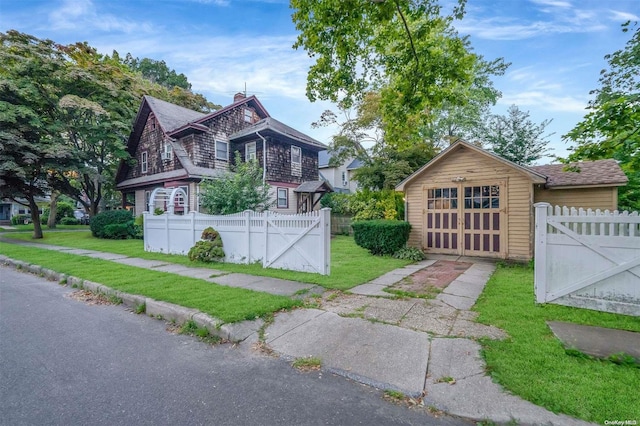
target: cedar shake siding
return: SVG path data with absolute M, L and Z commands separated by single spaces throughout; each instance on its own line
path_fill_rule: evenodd
M 200 113 L 149 96 L 145 96 L 138 112 L 127 146 L 128 152 L 135 161 L 131 163 L 121 162 L 116 178 L 116 186 L 123 194 L 123 207 L 129 208 L 134 207 L 137 215 L 146 209 L 145 193 L 158 187 L 171 188 L 178 186 L 188 187 L 189 210 L 197 209 L 197 185 L 201 180 L 219 177 L 233 165 L 235 153 L 239 152 L 242 161 L 246 161 L 246 146 L 255 142 L 255 156 L 261 168 L 266 169 L 266 180 L 295 188 L 306 181 L 318 181 L 318 151 L 326 149 L 325 145 L 271 117 L 254 95 L 247 98 L 239 94 L 234 97 L 234 103 L 217 111 L 207 114 Z M 296 151 L 293 156 L 301 161 L 292 164 L 292 145 Z M 291 194 L 290 205 L 296 206 L 295 194 Z M 266 157 L 264 152 L 266 142 Z

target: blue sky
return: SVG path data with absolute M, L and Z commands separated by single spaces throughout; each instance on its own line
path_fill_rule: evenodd
M 272 116 L 325 143 L 329 143 L 333 129 L 312 129 L 311 125 L 330 104 L 325 102 L 310 103 L 305 96 L 306 73 L 311 62 L 305 51 L 292 49 L 296 34 L 287 0 L 0 0 L 0 31 L 14 29 L 42 38 L 48 38 L 63 44 L 84 41 L 107 55 L 116 50 L 122 55 L 130 52 L 133 56 L 165 60 L 169 66 L 186 75 L 196 91 L 204 94 L 209 100 L 224 105 L 231 103 L 234 93 L 243 90 L 258 97 Z M 547 128 L 555 155 L 565 156 L 567 145 L 560 138 L 581 120 L 590 97 L 589 91 L 598 87 L 599 71 L 606 66 L 604 55 L 623 48 L 630 35 L 621 33 L 620 25 L 626 21 L 640 20 L 640 0 L 468 0 L 466 17 L 455 25 L 460 33 L 469 35 L 475 51 L 488 59 L 500 57 L 512 63 L 505 75 L 494 79 L 494 84 L 504 94 L 493 112 L 503 115 L 512 103 L 530 114 L 533 121 L 554 120 Z

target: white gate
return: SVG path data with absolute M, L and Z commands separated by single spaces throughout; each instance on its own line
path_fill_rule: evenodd
M 330 274 L 330 208 L 308 213 L 292 215 L 283 215 L 267 211 L 260 213 L 250 211 L 229 215 L 208 215 L 195 212 L 183 215 L 177 215 L 166 213 L 157 216 L 144 212 L 144 246 L 146 251 L 186 255 L 191 247 L 199 240 L 203 230 L 208 227 L 212 227 L 221 234 L 225 255 L 225 261 L 235 263 L 249 263 L 260 262 L 267 267 L 317 273 L 325 275 Z
M 540 303 L 551 302 L 565 305 L 640 316 L 640 217 L 637 212 L 615 212 L 569 208 L 552 207 L 547 203 L 536 203 L 535 208 L 536 215 L 535 264 L 535 285 L 536 301 Z

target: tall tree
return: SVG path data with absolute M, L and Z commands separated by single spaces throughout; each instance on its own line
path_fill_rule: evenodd
M 489 143 L 493 152 L 510 161 L 525 166 L 531 165 L 536 161 L 548 155 L 549 151 L 547 138 L 552 134 L 545 134 L 545 129 L 551 120 L 544 120 L 541 124 L 536 124 L 530 120 L 528 111 L 521 111 L 517 106 L 513 105 L 508 110 L 508 116 L 495 115 L 489 120 L 483 134 L 484 141 Z
M 183 73 L 178 74 L 175 70 L 169 68 L 164 60 L 159 61 L 147 58 L 139 59 L 140 58 L 135 58 L 128 52 L 123 62 L 127 65 L 134 71 L 139 72 L 147 79 L 153 82 L 161 85 L 169 89 L 173 89 L 173 87 L 179 87 L 187 90 L 191 90 L 191 84 Z
M 349 0 L 341 1 L 321 0 L 292 0 L 293 20 L 300 33 L 294 47 L 304 48 L 315 61 L 308 73 L 307 96 L 310 100 L 323 99 L 339 103 L 341 108 L 349 108 L 358 103 L 367 92 L 374 91 L 381 95 L 380 112 L 387 144 L 401 148 L 409 144 L 422 142 L 421 129 L 434 118 L 429 112 L 441 108 L 445 101 L 451 106 L 464 105 L 473 84 L 479 57 L 472 52 L 467 38 L 459 37 L 452 25 L 453 19 L 462 17 L 465 0 L 459 0 L 451 15 L 444 14 L 437 0 Z
M 576 145 L 569 148 L 573 151 L 569 157 L 570 161 L 585 159 L 592 160 L 606 158 L 613 158 L 619 161 L 629 180 L 629 184 L 620 190 L 619 205 L 621 209 L 640 210 L 640 27 L 637 22 L 633 25 L 629 21 L 621 27 L 623 32 L 633 32 L 625 47 L 605 56 L 609 68 L 601 71 L 599 81 L 600 87 L 590 92 L 594 97 L 587 106 L 588 112 L 580 123 L 562 137 L 567 141 L 573 141 Z
M 39 39 L 14 31 L 0 34 L 0 198 L 7 198 L 29 207 L 34 227 L 33 238 L 43 238 L 37 202 L 37 198 L 47 196 L 49 191 L 47 181 L 52 170 L 57 170 L 63 173 L 69 170 L 69 164 L 72 159 L 72 154 L 61 136 L 62 123 L 56 112 L 60 94 L 57 88 L 63 86 L 69 77 L 66 73 L 65 60 L 52 41 Z

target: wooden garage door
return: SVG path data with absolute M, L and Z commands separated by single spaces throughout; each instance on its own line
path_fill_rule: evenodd
M 498 257 L 503 250 L 502 243 L 503 213 L 501 212 L 503 201 L 501 197 L 501 184 L 488 184 L 484 185 L 463 186 L 463 194 L 462 241 L 464 255 L 481 256 L 494 256 Z
M 429 251 L 440 253 L 457 254 L 459 250 L 460 227 L 459 220 L 459 206 L 460 186 L 451 186 L 447 187 L 427 188 L 425 192 L 425 231 L 423 246 Z
M 501 193 L 505 188 L 504 182 L 494 182 L 485 184 L 471 184 L 463 183 L 438 187 L 425 187 L 424 196 L 424 228 L 423 245 L 427 251 L 435 253 L 467 255 L 474 256 L 502 257 L 505 251 L 504 240 L 505 209 L 506 199 Z

